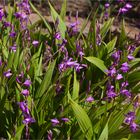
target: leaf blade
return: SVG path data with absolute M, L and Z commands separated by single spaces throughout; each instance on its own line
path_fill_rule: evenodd
M 104 64 L 104 61 L 96 57 L 89 56 L 91 57 L 84 57 L 86 60 L 90 62 L 96 66 L 102 71 L 106 74 L 107 74 L 107 68 Z

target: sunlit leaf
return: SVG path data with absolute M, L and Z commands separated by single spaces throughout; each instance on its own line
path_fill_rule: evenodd
M 49 5 L 51 10 L 51 14 L 53 18 L 55 24 L 56 20 L 60 20 L 59 21 L 58 27 L 60 31 L 62 37 L 65 38 L 66 26 L 62 19 L 61 18 L 59 14 L 58 16 L 58 14 L 55 10 L 49 2 Z
M 90 62 L 96 66 L 102 71 L 106 74 L 107 74 L 107 68 L 104 63 L 104 61 L 98 58 L 90 56 L 91 57 L 85 57 L 86 60 Z
M 74 70 L 74 76 L 73 89 L 72 99 L 76 102 L 78 101 L 79 95 L 79 83 L 76 78 L 76 72 Z

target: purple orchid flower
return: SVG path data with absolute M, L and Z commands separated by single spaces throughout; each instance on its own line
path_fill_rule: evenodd
M 15 43 L 14 45 L 9 48 L 14 52 L 16 52 L 17 47 Z
M 36 48 L 39 44 L 39 41 L 35 40 L 32 42 L 33 47 L 34 45 Z
M 50 131 L 49 129 L 48 134 L 47 136 L 48 140 L 52 140 L 52 136 L 53 134 L 51 130 Z
M 60 123 L 58 119 L 54 118 L 55 119 L 51 119 L 52 125 L 55 126 L 59 124 Z
M 131 97 L 131 95 L 130 91 L 126 89 L 123 89 L 119 92 L 123 95 L 124 95 L 129 98 Z
M 132 8 L 132 5 L 130 3 L 126 3 L 125 8 L 130 9 Z
M 120 70 L 121 68 L 122 72 L 126 73 L 127 72 L 129 71 L 129 64 L 126 62 L 122 64 Z
M 57 32 L 54 37 L 55 39 L 60 40 L 61 38 L 61 36 L 59 32 Z
M 26 117 L 23 121 L 23 124 L 29 125 L 27 124 L 34 123 L 35 122 L 35 118 L 34 120 L 31 116 Z
M 110 6 L 109 2 L 108 4 L 107 2 L 105 5 L 105 8 L 109 8 Z
M 29 87 L 30 87 L 31 83 L 32 84 L 31 80 L 28 79 L 27 78 L 23 84 L 24 86 Z
M 25 96 L 28 96 L 29 94 L 29 90 L 27 89 L 25 89 L 21 91 L 21 94 Z
M 4 16 L 5 16 L 4 11 L 1 7 L 0 12 L 0 22 Z
M 90 96 L 86 98 L 86 102 L 92 103 L 94 100 L 95 99 L 91 96 Z
M 61 118 L 61 120 L 65 122 L 69 122 L 69 118 Z
M 15 31 L 11 31 L 9 35 L 10 37 L 14 38 L 16 36 L 16 32 Z
M 113 77 L 115 76 L 117 72 L 115 67 L 111 67 L 108 71 L 107 69 L 108 76 Z
M 10 78 L 12 76 L 11 69 L 8 69 L 5 73 L 4 71 L 4 75 L 6 78 Z
M 24 116 L 29 116 L 30 115 L 28 107 L 26 102 L 24 101 L 22 102 L 20 102 L 18 103 L 21 110 Z
M 123 78 L 122 74 L 117 74 L 116 79 L 119 80 Z
M 134 58 L 134 56 L 130 54 L 127 56 L 127 57 L 129 61 L 133 60 Z
M 114 86 L 109 84 L 107 85 L 107 89 L 106 93 L 108 98 L 111 99 L 115 98 L 117 95 L 115 92 Z
M 24 73 L 22 72 L 16 77 L 16 81 L 20 84 L 22 84 L 22 81 L 24 77 Z
M 129 112 L 125 115 L 126 117 L 124 121 L 125 123 L 129 125 L 135 120 L 136 116 L 135 117 L 135 112 Z
M 138 125 L 134 122 L 130 124 L 130 129 L 133 133 L 137 131 L 138 131 L 139 125 Z

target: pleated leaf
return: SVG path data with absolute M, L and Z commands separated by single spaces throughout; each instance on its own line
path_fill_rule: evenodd
M 79 83 L 77 79 L 76 78 L 76 72 L 74 70 L 74 76 L 73 89 L 72 99 L 77 102 L 78 101 L 79 93 Z
M 117 38 L 116 36 L 114 39 L 109 42 L 106 46 L 108 53 L 111 53 L 113 50 L 116 44 Z
M 90 56 L 91 57 L 85 57 L 86 60 L 90 62 L 96 66 L 102 71 L 106 74 L 107 74 L 107 68 L 104 63 L 104 61 L 98 58 Z
M 60 18 L 60 14 L 59 16 L 58 14 L 55 10 L 49 2 L 49 5 L 51 10 L 51 14 L 53 18 L 54 22 L 55 23 L 57 19 L 59 20 L 59 24 L 58 27 L 62 37 L 65 38 L 66 26 L 61 17 Z
M 48 88 L 50 86 L 52 79 L 52 77 L 55 65 L 56 61 L 55 61 L 51 63 L 48 67 L 47 71 L 41 84 L 39 87 L 35 96 L 37 98 L 41 97 Z
M 99 140 L 108 140 L 108 122 L 107 122 L 99 138 Z
M 91 140 L 93 136 L 93 130 L 91 121 L 84 109 L 74 101 L 70 98 L 70 104 L 74 113 L 74 117 L 75 116 L 80 127 L 80 128 L 85 135 L 85 137 L 89 140 Z

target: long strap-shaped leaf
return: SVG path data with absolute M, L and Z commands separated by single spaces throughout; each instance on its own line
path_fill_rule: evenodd
M 85 57 L 86 60 L 90 62 L 96 66 L 106 74 L 107 74 L 107 68 L 104 64 L 104 61 L 96 57 L 91 57 L 93 56 L 89 57 Z
M 47 71 L 43 80 L 40 86 L 37 91 L 36 95 L 35 96 L 36 99 L 40 98 L 43 94 L 48 88 L 51 82 L 54 69 L 56 61 L 55 61 L 51 63 L 48 67 Z
M 63 21 L 65 20 L 66 13 L 67 7 L 67 0 L 63 0 L 63 2 L 60 15 Z
M 72 99 L 77 102 L 78 102 L 79 92 L 79 83 L 77 79 L 76 78 L 76 71 L 74 71 L 74 76 L 73 89 Z
M 107 122 L 98 140 L 108 140 L 108 122 Z
M 100 32 L 102 37 L 102 40 L 106 35 L 107 33 L 110 29 L 113 23 L 114 19 L 115 18 L 112 18 L 110 19 L 104 23 L 102 27 Z
M 61 17 L 60 18 L 60 14 L 59 16 L 58 14 L 55 10 L 49 2 L 49 5 L 51 10 L 51 14 L 53 18 L 54 22 L 58 19 L 59 21 L 58 27 L 62 37 L 65 38 L 66 26 Z
M 85 137 L 89 140 L 91 140 L 93 136 L 93 130 L 91 121 L 84 109 L 74 101 L 71 99 L 71 96 L 69 99 L 71 107 L 72 107 L 74 114 L 80 127 L 82 131 L 85 135 Z
M 49 24 L 48 22 L 47 24 L 47 21 L 45 19 L 35 7 L 29 0 L 29 2 L 31 7 L 39 16 L 43 21 L 49 32 L 50 34 L 52 31 L 52 30 Z

